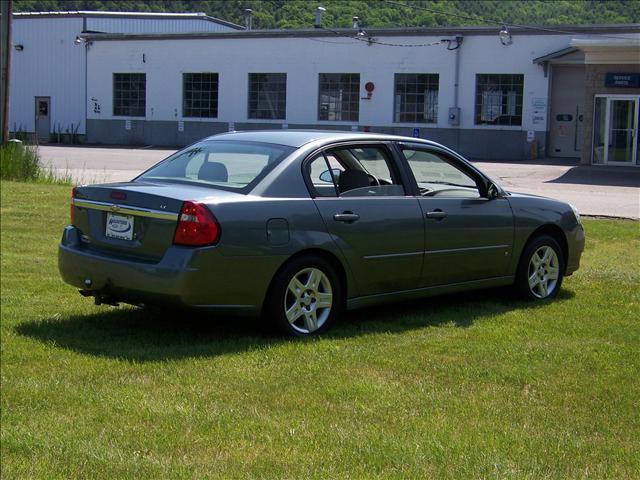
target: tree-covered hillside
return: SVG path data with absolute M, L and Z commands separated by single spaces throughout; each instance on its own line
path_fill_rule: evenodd
M 394 1 L 374 0 L 135 0 L 14 0 L 14 11 L 101 10 L 109 11 L 202 12 L 221 19 L 242 24 L 243 8 L 252 8 L 254 16 L 254 29 L 283 28 L 309 28 L 313 26 L 316 6 L 321 5 L 327 9 L 322 23 L 328 27 L 349 27 L 353 16 L 358 16 L 365 27 L 477 25 L 487 24 L 489 20 L 511 24 L 541 24 L 552 25 L 565 24 L 640 23 L 640 1 L 634 0 L 555 0 L 551 1 L 539 0 L 518 1 L 514 0 L 400 0 Z

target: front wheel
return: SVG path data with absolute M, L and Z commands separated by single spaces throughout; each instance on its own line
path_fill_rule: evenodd
M 522 256 L 516 277 L 516 288 L 522 297 L 529 300 L 537 300 L 551 298 L 556 296 L 562 284 L 564 268 L 564 260 L 561 248 L 556 240 L 552 237 L 546 235 L 535 238 L 526 246 Z
M 267 300 L 265 312 L 269 321 L 283 333 L 294 336 L 308 336 L 317 335 L 327 330 L 330 326 L 341 313 L 343 304 L 343 294 L 339 279 L 333 267 L 322 258 L 313 256 L 304 256 L 292 260 L 278 275 L 275 279 Z

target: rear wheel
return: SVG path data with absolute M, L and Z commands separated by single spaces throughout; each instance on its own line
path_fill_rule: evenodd
M 278 274 L 270 291 L 266 311 L 267 318 L 280 332 L 294 336 L 311 336 L 320 334 L 327 330 L 341 313 L 343 304 L 343 294 L 339 279 L 333 267 L 324 259 L 314 256 L 305 256 L 294 259 Z
M 551 298 L 556 296 L 562 284 L 564 268 L 564 260 L 561 248 L 556 240 L 552 237 L 544 235 L 535 238 L 528 243 L 523 253 L 516 277 L 516 286 L 520 295 L 525 299 L 536 300 Z

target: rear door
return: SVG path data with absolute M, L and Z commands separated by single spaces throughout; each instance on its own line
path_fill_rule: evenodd
M 488 198 L 484 179 L 467 165 L 444 150 L 417 144 L 408 144 L 400 145 L 420 192 L 419 201 L 425 220 L 425 256 L 421 282 L 423 286 L 438 286 L 498 277 L 506 275 L 512 254 L 514 225 L 511 207 L 506 198 Z
M 51 129 L 50 101 L 50 97 L 35 97 L 35 128 L 37 139 L 39 143 L 48 143 Z
M 328 149 L 312 157 L 305 165 L 307 180 L 314 194 L 314 200 L 328 230 L 346 258 L 356 280 L 359 294 L 370 295 L 416 288 L 420 284 L 424 239 L 424 228 L 421 210 L 416 196 L 408 196 L 404 178 L 387 144 L 351 143 Z

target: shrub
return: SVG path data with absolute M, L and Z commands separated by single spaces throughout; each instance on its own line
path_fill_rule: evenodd
M 0 147 L 0 178 L 4 180 L 33 181 L 38 180 L 41 174 L 41 170 L 37 148 L 36 146 L 30 146 L 15 142 L 8 142 Z
M 57 176 L 52 169 L 45 169 L 41 166 L 37 146 L 31 145 L 25 145 L 19 142 L 9 142 L 0 146 L 0 179 L 4 180 L 25 181 L 52 183 L 71 183 L 71 178 L 69 174 L 62 177 Z

